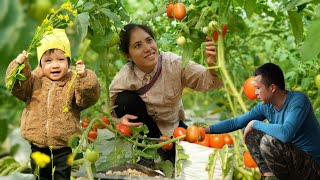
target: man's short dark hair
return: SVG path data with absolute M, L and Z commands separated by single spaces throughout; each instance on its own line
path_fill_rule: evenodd
M 272 84 L 274 84 L 280 88 L 281 90 L 285 90 L 285 84 L 283 72 L 279 66 L 275 64 L 271 63 L 266 63 L 264 64 L 258 68 L 257 68 L 253 74 L 253 76 L 256 76 L 261 75 L 262 79 L 262 83 L 267 87 L 268 87 Z

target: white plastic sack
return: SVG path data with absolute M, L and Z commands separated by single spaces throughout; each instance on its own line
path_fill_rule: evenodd
M 180 174 L 175 173 L 175 179 L 182 180 L 205 180 L 209 179 L 208 174 L 209 173 L 205 170 L 209 160 L 209 156 L 214 150 L 213 148 L 200 145 L 194 143 L 190 143 L 186 141 L 180 141 L 178 144 L 183 147 L 184 151 L 184 153 L 188 155 L 190 157 L 186 160 L 180 161 L 181 163 L 181 170 Z M 219 180 L 223 179 L 222 172 L 221 164 L 219 158 L 217 158 L 212 180 Z M 232 179 L 232 171 L 231 169 L 228 175 L 225 179 L 226 180 Z M 178 160 L 176 154 L 176 161 Z

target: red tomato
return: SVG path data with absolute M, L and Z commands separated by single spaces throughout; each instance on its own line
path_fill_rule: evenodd
M 175 138 L 183 135 L 186 135 L 186 129 L 183 127 L 178 127 L 174 130 L 173 135 Z M 185 140 L 187 138 L 181 138 L 183 139 L 179 139 L 181 140 Z
M 227 28 L 228 28 L 227 24 L 223 24 L 222 29 L 222 35 L 224 38 L 227 32 Z
M 82 128 L 87 128 L 89 124 L 88 122 L 82 121 L 81 124 Z
M 89 143 L 93 142 L 90 140 L 94 140 L 97 139 L 98 134 L 96 130 L 90 130 L 87 135 L 88 137 L 88 143 Z
M 223 147 L 224 145 L 224 136 L 220 134 L 214 134 L 210 135 L 210 147 L 214 148 L 218 148 L 219 149 Z
M 173 4 L 171 3 L 169 3 L 166 10 L 167 16 L 169 18 L 173 18 L 172 9 L 173 11 Z
M 197 126 L 193 125 L 192 125 L 188 127 L 186 131 L 186 140 L 191 143 L 196 143 L 194 142 L 198 141 L 199 137 L 199 128 Z
M 86 117 L 82 118 L 81 126 L 84 128 L 88 127 L 89 124 L 91 120 L 89 117 Z
M 210 146 L 210 135 L 209 134 L 205 134 L 205 136 L 204 140 L 200 141 L 199 139 L 196 143 L 197 144 L 208 147 Z
M 203 141 L 205 138 L 205 133 L 206 135 L 204 127 L 200 126 L 199 129 L 199 141 Z
M 98 126 L 102 129 L 105 129 L 106 127 L 106 125 L 110 125 L 110 121 L 108 120 L 106 116 L 105 116 L 101 119 L 102 123 Z
M 186 9 L 183 3 L 179 2 L 179 3 L 174 4 L 173 9 L 173 14 L 174 18 L 180 21 L 181 20 L 185 18 L 186 14 Z
M 224 143 L 230 145 L 234 144 L 233 143 L 233 140 L 231 136 L 229 136 L 231 135 L 227 133 L 225 134 L 224 135 Z
M 124 135 L 132 135 L 132 131 L 131 131 L 130 127 L 124 124 L 117 124 L 116 126 L 120 133 Z
M 245 96 L 251 100 L 255 100 L 257 97 L 257 95 L 255 93 L 255 87 L 253 83 L 254 83 L 254 77 L 249 77 L 245 82 L 243 88 L 245 95 Z
M 223 24 L 222 28 L 222 32 L 220 33 L 222 33 L 222 37 L 224 38 L 227 32 L 227 24 Z M 218 31 L 213 31 L 213 34 L 212 34 L 214 41 L 216 41 L 217 43 L 218 39 Z
M 173 145 L 172 141 L 171 143 L 164 145 L 161 147 L 165 150 L 171 150 L 173 146 Z M 168 136 L 160 136 L 160 139 L 165 139 L 169 140 L 172 139 Z M 163 142 L 158 142 L 161 143 Z
M 256 163 L 250 154 L 249 151 L 245 151 L 243 155 L 243 161 L 245 166 L 249 168 L 253 168 L 257 167 L 257 164 Z

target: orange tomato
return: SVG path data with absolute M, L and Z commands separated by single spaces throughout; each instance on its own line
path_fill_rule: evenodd
M 224 143 L 230 145 L 234 144 L 233 143 L 233 140 L 231 136 L 229 136 L 231 135 L 227 133 L 225 134 L 224 135 Z
M 205 138 L 205 131 L 204 127 L 200 126 L 199 129 L 199 141 L 203 141 Z
M 183 135 L 186 135 L 186 129 L 183 127 L 178 127 L 174 130 L 173 135 L 175 138 Z M 183 139 L 179 139 L 181 140 L 185 140 L 187 138 L 181 138 Z
M 245 95 L 245 96 L 251 100 L 255 100 L 257 97 L 257 95 L 255 93 L 255 87 L 253 83 L 254 83 L 254 77 L 249 77 L 245 82 L 243 87 Z
M 213 134 L 211 135 L 210 136 L 210 147 L 214 148 L 218 148 L 218 149 L 222 148 L 225 144 L 224 143 L 224 136 L 220 134 Z
M 209 134 L 205 134 L 205 136 L 204 140 L 200 141 L 201 140 L 196 141 L 196 144 L 202 145 L 203 146 L 210 147 L 210 141 L 209 143 L 210 139 L 210 135 Z
M 173 18 L 172 12 L 173 6 L 173 4 L 171 3 L 169 3 L 166 10 L 167 16 L 169 18 Z
M 193 125 L 192 125 L 188 127 L 186 131 L 186 140 L 191 143 L 196 143 L 194 142 L 198 141 L 199 137 L 199 128 L 197 126 Z
M 245 166 L 249 168 L 253 168 L 257 167 L 257 164 L 256 163 L 250 154 L 249 151 L 245 151 L 243 155 L 243 161 Z
M 161 147 L 165 150 L 171 150 L 173 146 L 173 145 L 172 141 L 171 143 L 164 145 Z M 160 136 L 160 139 L 165 139 L 169 140 L 172 139 L 168 136 Z M 161 143 L 163 142 L 158 142 Z
M 185 18 L 186 14 L 186 9 L 183 3 L 179 2 L 179 3 L 174 4 L 173 9 L 173 14 L 174 18 L 180 21 L 181 20 Z

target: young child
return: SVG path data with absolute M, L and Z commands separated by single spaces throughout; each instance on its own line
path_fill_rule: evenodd
M 41 44 L 37 49 L 39 65 L 36 70 L 32 71 L 25 51 L 18 55 L 16 59 L 12 61 L 8 67 L 6 77 L 11 70 L 19 64 L 25 63 L 26 65 L 22 72 L 26 76 L 26 80 L 19 82 L 17 80 L 12 90 L 12 94 L 26 103 L 22 116 L 21 123 L 21 134 L 26 140 L 30 142 L 32 152 L 39 151 L 51 156 L 51 150 L 53 155 L 53 167 L 50 163 L 40 170 L 40 179 L 52 179 L 52 168 L 55 166 L 54 179 L 70 179 L 71 171 L 71 167 L 66 163 L 68 156 L 72 153 L 72 149 L 67 144 L 68 138 L 76 134 L 81 134 L 80 117 L 80 111 L 81 111 L 95 104 L 98 100 L 100 96 L 100 85 L 94 72 L 85 68 L 85 65 L 82 60 L 77 60 L 75 69 L 77 74 L 70 90 L 69 85 L 72 81 L 75 75 L 71 70 L 70 62 L 71 58 L 70 43 L 64 30 L 62 29 L 54 29 L 52 34 L 48 34 L 41 40 Z M 34 171 L 36 167 L 35 162 L 31 159 L 32 170 Z M 64 111 L 66 107 L 68 110 Z

